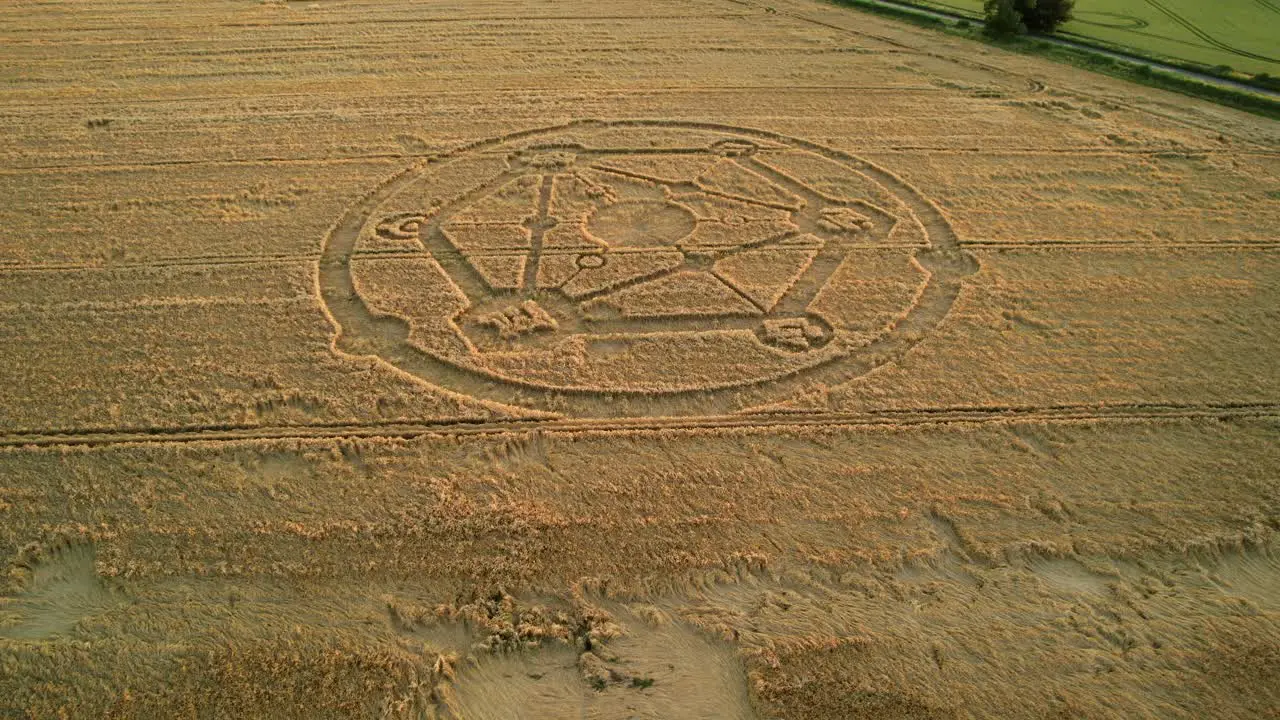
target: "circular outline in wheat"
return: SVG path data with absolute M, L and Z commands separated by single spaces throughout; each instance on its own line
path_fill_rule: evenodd
M 356 355 L 372 355 L 429 384 L 480 400 L 556 414 L 586 417 L 720 415 L 761 409 L 820 386 L 832 387 L 899 359 L 944 319 L 959 292 L 963 278 L 977 270 L 977 262 L 960 248 L 956 236 L 939 209 L 912 186 L 886 170 L 850 154 L 801 139 L 767 131 L 714 123 L 661 120 L 580 121 L 519 132 L 471 143 L 452 152 L 419 162 L 379 185 L 343 214 L 325 238 L 317 276 L 323 306 L 335 329 L 333 349 Z M 924 228 L 928 245 L 915 251 L 911 259 L 927 276 L 911 307 L 871 342 L 853 348 L 832 342 L 819 349 L 821 361 L 780 376 L 745 379 L 739 383 L 711 388 L 688 387 L 672 389 L 561 387 L 521 381 L 443 359 L 409 343 L 410 327 L 405 319 L 373 311 L 357 296 L 350 264 L 359 235 L 380 206 L 415 181 L 453 161 L 510 144 L 573 130 L 595 130 L 611 128 L 659 128 L 717 133 L 726 136 L 715 144 L 740 142 L 745 148 L 763 142 L 809 151 L 870 179 L 902 201 Z M 422 220 L 408 219 L 393 231 L 416 235 Z M 463 206 L 465 201 L 456 199 L 446 207 Z

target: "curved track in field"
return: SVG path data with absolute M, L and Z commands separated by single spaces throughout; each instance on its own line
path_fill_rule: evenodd
M 1084 11 L 1072 17 L 1075 21 L 1084 24 L 1112 29 L 1131 30 L 1140 30 L 1148 28 L 1151 23 L 1141 18 L 1126 14 L 1096 11 Z M 1105 22 L 1097 20 L 1088 20 L 1080 15 L 1104 17 L 1113 21 Z
M 1056 35 L 1036 37 L 1040 41 L 1108 57 L 1136 65 L 1146 66 L 1170 74 L 1194 80 L 1207 85 L 1252 93 L 1273 99 L 1280 99 L 1280 92 L 1206 73 L 1194 71 L 1180 66 L 1129 53 L 1102 48 L 1097 45 Z M 944 20 L 973 22 L 973 17 L 948 10 L 932 9 L 908 1 L 888 0 L 867 0 L 877 4 Z M 1269 62 L 1280 62 L 1269 58 L 1262 58 Z
M 1272 63 L 1280 63 L 1280 60 L 1268 56 L 1237 48 L 1219 40 L 1205 32 L 1193 23 L 1169 8 L 1157 0 L 1144 0 L 1147 4 L 1190 32 L 1203 41 L 1218 49 L 1242 57 Z M 1266 6 L 1274 10 L 1274 6 L 1268 5 Z M 1259 2 L 1268 2 L 1268 0 L 1259 0 Z

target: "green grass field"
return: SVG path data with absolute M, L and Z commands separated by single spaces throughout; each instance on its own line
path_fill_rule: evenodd
M 1064 26 L 1063 32 L 1132 49 L 1140 53 L 1213 66 L 1227 66 L 1246 73 L 1280 75 L 1280 0 L 1222 0 L 1211 4 L 1196 0 L 1077 0 L 1075 19 Z M 983 0 L 910 0 L 915 3 L 981 17 Z

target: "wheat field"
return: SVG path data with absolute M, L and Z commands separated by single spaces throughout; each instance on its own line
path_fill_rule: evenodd
M 744 718 L 1261 718 L 1280 713 L 1280 124 L 811 0 L 520 2 L 15 0 L 0 6 L 0 220 L 0 716 L 20 718 Z

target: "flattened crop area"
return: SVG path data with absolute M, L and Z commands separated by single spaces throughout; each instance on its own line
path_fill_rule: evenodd
M 1264 717 L 1280 711 L 1280 317 L 1280 127 L 1269 121 L 814 2 L 451 3 L 211 1 L 178 5 L 134 2 L 11 3 L 0 8 L 0 221 L 0 717 L 523 718 Z

